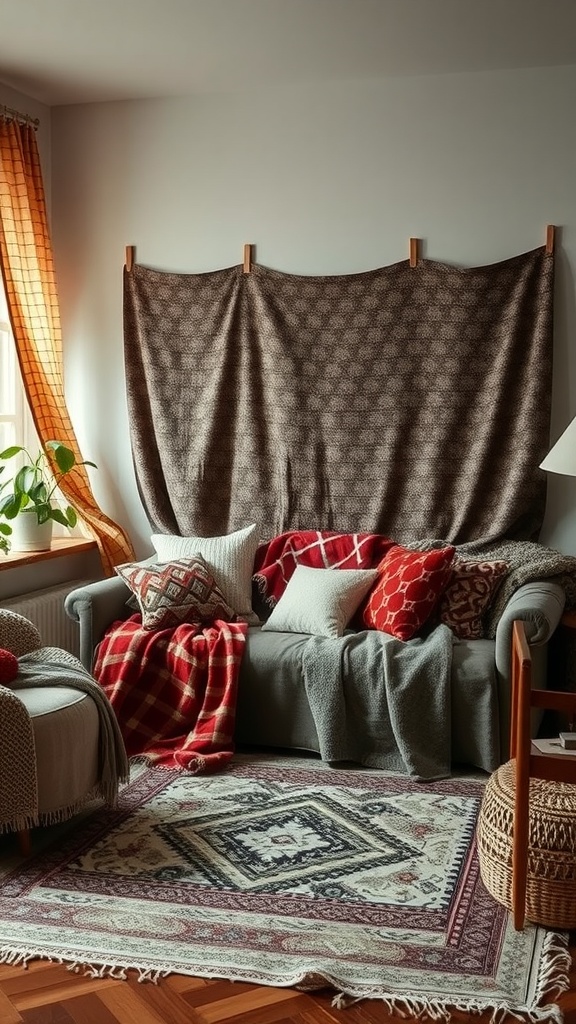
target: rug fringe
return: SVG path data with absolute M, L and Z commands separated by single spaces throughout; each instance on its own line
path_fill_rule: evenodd
M 67 951 L 61 951 L 50 954 L 42 953 L 35 950 L 31 951 L 22 951 L 10 949 L 0 949 L 0 963 L 12 966 L 19 966 L 26 971 L 30 961 L 39 959 L 54 963 L 65 964 L 68 971 L 95 979 L 100 978 L 109 978 L 117 980 L 127 980 L 129 970 L 134 970 L 138 975 L 137 979 L 138 983 L 147 982 L 158 984 L 159 980 L 174 972 L 170 969 L 160 969 L 152 967 L 126 966 L 102 964 L 80 961 Z
M 173 971 L 169 969 L 145 968 L 136 966 L 132 967 L 96 964 L 77 961 L 68 965 L 68 970 L 94 978 L 111 978 L 115 980 L 127 980 L 129 969 L 138 973 L 137 982 L 157 984 L 161 978 L 167 977 Z
M 33 953 L 27 953 L 8 949 L 8 950 L 0 950 L 0 963 L 12 966 L 20 966 L 24 969 L 27 969 L 29 961 L 35 958 L 37 954 Z M 43 959 L 48 959 L 47 957 L 43 957 Z
M 334 1008 L 343 1009 L 367 999 L 376 999 L 383 1004 L 390 1014 L 402 1019 L 413 1018 L 418 1020 L 435 1021 L 449 1024 L 455 1011 L 465 1013 L 471 1016 L 478 1016 L 490 1011 L 489 1024 L 507 1024 L 512 1020 L 528 1024 L 562 1024 L 564 1017 L 558 1005 L 552 1004 L 536 1008 L 515 1009 L 506 1004 L 476 1003 L 427 999 L 419 996 L 384 994 L 375 992 L 357 997 L 340 991 L 333 998 L 331 1004 Z
M 383 1002 L 388 1012 L 401 1018 L 412 1017 L 418 1019 L 445 1022 L 450 1022 L 454 1011 L 464 1012 L 473 1016 L 491 1011 L 489 1024 L 506 1024 L 512 1019 L 527 1024 L 562 1024 L 564 1018 L 559 1006 L 553 1003 L 544 1003 L 547 999 L 556 998 L 570 989 L 570 970 L 572 963 L 569 947 L 569 933 L 547 931 L 542 944 L 542 955 L 536 987 L 534 1004 L 530 1007 L 512 1008 L 509 1004 L 485 1002 L 461 1003 L 454 1001 L 426 999 L 420 996 L 400 995 L 375 991 L 357 996 L 343 991 L 337 992 L 332 1001 L 332 1007 L 343 1009 L 366 999 L 376 999 Z
M 345 991 L 336 992 L 330 1004 L 337 1009 L 345 1009 L 354 1004 L 373 999 L 383 1004 L 389 1013 L 403 1019 L 410 1018 L 435 1021 L 449 1024 L 455 1011 L 474 1016 L 490 1012 L 489 1024 L 507 1024 L 512 1020 L 528 1024 L 562 1024 L 564 1015 L 557 1004 L 513 1008 L 504 1003 L 427 999 L 421 996 L 401 995 L 374 990 L 357 995 Z M 139 983 L 156 983 L 173 972 L 173 968 L 160 968 L 148 966 L 101 964 L 77 960 L 68 950 L 59 950 L 48 954 L 33 950 L 4 949 L 0 949 L 0 963 L 27 969 L 30 960 L 40 959 L 66 965 L 68 970 L 92 978 L 108 978 L 127 981 L 129 969 L 137 972 Z M 545 941 L 554 960 L 542 973 L 542 994 L 550 995 L 550 987 L 561 992 L 570 988 L 567 968 L 571 962 L 568 950 L 568 935 L 549 933 Z M 295 984 L 293 979 L 287 985 L 311 991 L 309 984 Z M 322 975 L 325 984 L 329 979 Z M 231 977 L 230 981 L 242 980 Z M 218 974 L 209 976 L 222 977 Z
M 569 973 L 573 962 L 569 950 L 569 934 L 565 932 L 555 932 L 551 931 L 546 933 L 543 943 L 543 953 L 537 987 L 536 997 L 538 1002 L 550 997 L 556 997 L 570 988 L 570 978 Z

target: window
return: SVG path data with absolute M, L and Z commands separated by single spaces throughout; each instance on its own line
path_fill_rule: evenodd
M 12 445 L 19 444 L 26 447 L 37 444 L 36 434 L 26 400 L 13 338 L 9 321 L 7 305 L 3 287 L 0 279 L 0 452 Z
M 28 405 L 20 371 L 18 359 L 10 325 L 6 298 L 0 277 L 0 452 L 13 445 L 19 445 L 27 449 L 34 456 L 41 446 Z M 79 522 L 74 529 L 67 529 L 55 522 L 53 532 L 55 538 L 84 537 L 89 535 Z M 10 477 L 19 466 L 19 455 L 10 465 Z M 62 505 L 68 504 L 61 498 Z M 0 486 L 3 481 L 0 474 Z

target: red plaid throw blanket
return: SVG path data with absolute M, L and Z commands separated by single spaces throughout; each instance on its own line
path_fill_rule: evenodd
M 281 596 L 297 564 L 319 568 L 359 569 L 374 568 L 394 542 L 380 534 L 366 533 L 339 533 L 335 531 L 288 531 L 259 546 L 256 553 L 254 579 L 265 601 L 271 606 L 275 605 Z
M 127 620 L 113 623 L 98 647 L 94 669 L 94 674 L 107 695 L 117 716 L 129 756 L 145 755 L 148 760 L 170 767 L 182 767 L 193 773 L 217 771 L 232 757 L 238 675 L 248 625 L 217 620 L 206 627 L 186 622 L 168 629 L 151 631 L 142 628 L 140 615 L 134 615 Z

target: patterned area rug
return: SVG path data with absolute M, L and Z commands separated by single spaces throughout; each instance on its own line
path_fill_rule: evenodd
M 221 773 L 199 777 L 164 768 L 137 768 L 133 780 L 123 789 L 118 810 L 96 810 L 32 858 L 5 872 L 0 879 L 0 961 L 20 964 L 38 956 L 67 961 L 92 973 L 123 977 L 127 968 L 136 968 L 144 981 L 172 972 L 299 988 L 334 987 L 336 1005 L 363 998 L 384 1000 L 393 1011 L 449 1018 L 450 1007 L 472 1012 L 492 1008 L 494 1021 L 505 1020 L 508 1011 L 532 1020 L 562 1019 L 553 1001 L 568 985 L 567 937 L 530 926 L 515 933 L 508 914 L 488 896 L 480 879 L 473 835 L 484 783 L 474 776 L 423 784 L 376 770 L 330 768 L 315 759 L 238 755 Z

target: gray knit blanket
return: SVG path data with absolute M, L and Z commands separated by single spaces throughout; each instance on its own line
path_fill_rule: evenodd
M 404 642 L 378 631 L 364 631 L 335 638 L 312 636 L 305 645 L 302 664 L 306 691 L 317 732 L 321 757 L 328 762 L 349 761 L 372 767 L 403 773 L 422 781 L 449 777 L 451 768 L 451 733 L 450 690 L 453 635 L 448 627 L 440 625 L 427 636 Z
M 112 805 L 116 802 L 119 784 L 128 780 L 129 766 L 122 737 L 115 714 L 104 692 L 76 658 L 67 652 L 58 648 L 44 647 L 19 657 L 19 675 L 6 687 L 0 687 L 0 714 L 2 741 L 9 735 L 14 736 L 9 745 L 0 744 L 0 825 L 0 831 L 19 830 L 39 824 L 45 824 L 68 817 L 90 799 L 101 798 Z M 50 815 L 49 822 L 39 813 L 33 730 L 32 723 L 24 706 L 17 696 L 19 688 L 67 686 L 88 694 L 97 706 L 100 722 L 99 775 L 95 788 L 78 805 L 61 809 L 59 813 Z

